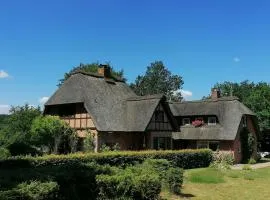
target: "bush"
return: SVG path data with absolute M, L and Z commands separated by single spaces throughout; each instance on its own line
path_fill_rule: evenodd
M 250 158 L 248 162 L 248 164 L 256 164 L 256 160 L 252 158 Z
M 152 169 L 152 170 L 148 168 L 144 168 L 140 165 L 136 166 L 133 166 L 122 169 L 115 170 L 113 174 L 109 175 L 99 175 L 96 177 L 97 185 L 99 189 L 99 199 L 127 199 L 125 198 L 143 200 L 157 199 L 160 193 L 161 189 L 161 184 L 159 175 Z
M 11 155 L 8 149 L 1 147 L 0 148 L 0 159 L 5 159 L 11 156 Z
M 5 169 L 27 167 L 45 166 L 56 165 L 61 165 L 65 164 L 70 165 L 75 162 L 75 163 L 79 162 L 80 163 L 95 162 L 101 165 L 107 164 L 113 166 L 124 166 L 133 165 L 137 163 L 141 163 L 148 158 L 153 159 L 165 159 L 171 162 L 174 167 L 178 167 L 186 169 L 208 167 L 211 162 L 213 158 L 211 150 L 206 149 L 202 150 L 179 150 L 171 151 L 173 150 L 163 151 L 113 151 L 101 153 L 90 153 L 84 154 L 80 153 L 65 155 L 50 155 L 39 157 L 15 157 L 0 161 L 0 170 Z
M 59 189 L 59 187 L 57 183 L 55 182 L 47 182 L 43 183 L 38 181 L 33 181 L 29 183 L 23 183 L 18 185 L 18 190 L 21 195 L 22 196 L 26 198 L 24 199 L 35 200 L 49 200 L 49 199 L 53 200 L 57 197 L 57 193 Z
M 235 160 L 234 161 L 234 156 L 233 152 L 229 151 L 217 151 L 219 152 L 214 152 L 213 155 L 213 161 L 210 166 L 211 167 L 223 170 L 230 169 L 233 164 Z
M 0 170 L 0 175 L 1 189 L 6 193 L 11 193 L 13 197 L 18 193 L 18 189 L 14 190 L 19 184 L 23 183 L 27 183 L 33 180 L 37 180 L 41 182 L 46 182 L 51 181 L 55 182 L 59 185 L 58 198 L 59 199 L 71 200 L 75 199 L 90 200 L 97 198 L 98 190 L 95 179 L 96 175 L 100 174 L 104 174 L 111 173 L 111 169 L 107 166 L 101 166 L 94 163 L 90 163 L 86 164 L 77 162 L 71 163 L 64 163 L 55 165 L 39 166 L 27 168 L 21 168 Z
M 142 163 L 142 167 L 144 168 L 148 168 L 154 170 L 155 170 L 155 172 L 159 175 L 161 179 L 165 179 L 166 177 L 166 173 L 172 166 L 171 162 L 167 161 L 169 160 L 163 159 L 147 159 Z
M 148 159 L 143 162 L 142 167 L 146 169 L 146 168 L 154 170 L 159 176 L 160 182 L 162 183 L 162 187 L 167 188 L 168 188 L 170 192 L 177 194 L 180 193 L 180 189 L 182 185 L 183 181 L 183 169 L 176 167 L 173 166 L 168 160 L 162 159 Z
M 16 188 L 13 189 L 8 191 L 1 191 L 0 193 L 0 197 L 2 200 L 6 200 L 10 199 L 15 200 L 53 200 L 57 198 L 57 195 L 59 188 L 58 184 L 55 182 L 46 182 L 32 181 L 28 183 L 27 182 L 19 184 Z
M 242 158 L 242 163 L 248 163 L 248 162 L 252 155 L 254 150 L 255 139 L 252 133 L 251 134 L 247 128 L 244 128 L 240 133 L 241 146 Z
M 173 173 L 169 171 L 171 167 L 180 167 L 184 166 L 186 168 L 207 167 L 212 159 L 212 151 L 208 150 L 184 150 L 179 151 L 153 151 L 131 152 L 121 152 L 116 151 L 101 153 L 92 153 L 84 154 L 80 153 L 65 155 L 49 155 L 41 157 L 33 157 L 29 156 L 19 157 L 11 157 L 4 160 L 0 160 L 0 177 L 1 189 L 6 193 L 18 193 L 12 189 L 25 182 L 28 183 L 32 180 L 37 180 L 41 182 L 47 182 L 51 181 L 56 182 L 59 186 L 58 198 L 67 200 L 78 199 L 89 200 L 97 198 L 98 193 L 104 191 L 97 188 L 102 185 L 106 190 L 103 196 L 110 192 L 121 191 L 121 193 L 131 193 L 135 199 L 150 199 L 157 194 L 166 179 L 175 180 L 174 186 L 178 184 L 178 177 L 173 177 Z M 137 166 L 131 166 L 142 162 L 146 159 L 146 162 Z M 107 165 L 124 167 L 127 169 L 112 167 Z M 148 160 L 149 158 L 154 159 L 158 159 L 162 158 L 164 160 Z M 100 179 L 96 179 L 96 176 L 103 174 Z M 112 188 L 108 189 L 107 184 L 114 183 L 110 184 Z M 100 181 L 98 187 L 96 181 Z M 119 188 L 113 188 L 117 184 Z M 167 170 L 170 174 L 166 174 Z
M 179 194 L 181 190 L 180 190 L 183 183 L 183 169 L 179 168 L 168 168 L 170 169 L 166 172 L 165 183 L 168 187 L 170 192 L 174 193 L 175 194 Z
M 87 135 L 83 141 L 83 151 L 86 152 L 94 152 L 95 145 L 94 142 L 94 138 L 90 130 L 87 134 Z

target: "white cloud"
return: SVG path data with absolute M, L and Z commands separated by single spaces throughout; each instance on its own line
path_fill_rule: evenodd
M 0 114 L 9 114 L 10 106 L 8 105 L 0 105 Z
M 39 103 L 43 105 L 48 101 L 49 97 L 43 97 L 39 99 Z
M 183 98 L 187 99 L 191 97 L 192 97 L 193 93 L 191 91 L 185 90 L 180 90 L 181 94 L 182 94 Z
M 0 79 L 3 78 L 8 78 L 9 76 L 9 74 L 3 70 L 0 70 Z
M 240 58 L 239 57 L 235 57 L 234 56 L 233 61 L 237 63 L 238 62 L 240 62 Z

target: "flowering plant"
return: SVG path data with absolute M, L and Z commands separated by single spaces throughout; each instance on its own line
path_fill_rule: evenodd
M 193 126 L 198 127 L 203 125 L 204 123 L 204 121 L 202 120 L 198 120 L 198 119 L 192 122 L 192 124 Z

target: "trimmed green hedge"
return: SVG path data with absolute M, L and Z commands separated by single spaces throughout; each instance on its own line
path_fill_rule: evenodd
M 94 153 L 90 153 L 84 154 L 80 153 L 65 155 L 51 155 L 39 157 L 15 157 L 3 160 L 0 160 L 0 169 L 23 168 L 36 167 L 40 166 L 63 165 L 67 164 L 70 165 L 78 163 L 96 162 L 98 164 L 102 165 L 107 164 L 113 166 L 121 166 L 132 165 L 136 163 L 142 163 L 146 159 L 165 159 L 171 162 L 174 166 L 186 169 L 205 167 L 209 166 L 213 158 L 212 151 L 208 149 L 203 149 L 199 150 L 179 150 L 157 151 L 122 151 L 114 152 Z
M 180 167 L 185 168 L 208 167 L 212 159 L 212 150 L 202 150 L 161 151 L 124 152 L 112 152 L 100 153 L 57 155 L 51 155 L 40 157 L 13 157 L 6 159 L 0 160 L 0 197 L 13 194 L 14 199 L 17 199 L 18 190 L 18 186 L 25 186 L 23 191 L 26 191 L 33 186 L 32 182 L 37 181 L 41 183 L 45 183 L 52 182 L 57 183 L 57 199 L 74 200 L 87 200 L 96 199 L 100 191 L 96 181 L 97 175 L 113 175 L 113 169 L 119 167 L 123 169 L 139 163 L 143 163 L 146 159 L 165 159 L 171 162 L 173 168 Z M 159 191 L 159 185 L 156 185 L 156 178 L 148 175 L 148 173 L 143 173 L 142 177 L 136 176 L 133 182 L 137 189 L 134 195 L 138 194 L 143 196 L 144 199 Z M 170 183 L 169 186 L 173 192 L 177 192 L 178 185 L 181 185 L 182 177 L 180 176 L 175 177 L 173 173 L 180 174 L 181 171 L 170 171 L 169 175 L 157 175 L 162 179 Z M 170 167 L 169 163 L 160 160 L 158 161 L 151 161 L 145 162 L 152 168 L 159 172 L 166 171 Z M 33 193 L 25 193 L 23 194 L 32 195 L 47 194 L 53 196 L 54 192 L 51 195 L 50 190 L 43 192 L 37 191 L 37 194 Z M 100 184 L 106 184 L 106 179 L 98 180 Z M 149 184 L 153 186 L 149 194 L 147 189 Z M 137 187 L 139 185 L 146 183 L 145 187 L 141 186 Z M 142 164 L 143 168 L 146 168 L 145 164 Z M 151 181 L 147 182 L 148 177 Z M 119 177 L 111 177 L 118 179 Z M 21 192 L 23 188 L 19 188 Z M 110 165 L 116 167 L 110 167 Z M 121 177 L 125 179 L 127 177 Z M 26 200 L 28 198 L 22 198 Z M 27 183 L 22 185 L 22 183 Z

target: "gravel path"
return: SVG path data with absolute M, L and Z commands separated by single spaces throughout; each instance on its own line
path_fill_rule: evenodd
M 261 168 L 270 167 L 270 161 L 268 162 L 263 163 L 259 163 L 251 165 L 250 165 L 252 169 L 257 169 Z M 238 165 L 234 165 L 233 164 L 232 169 L 241 170 L 245 164 L 236 164 Z

